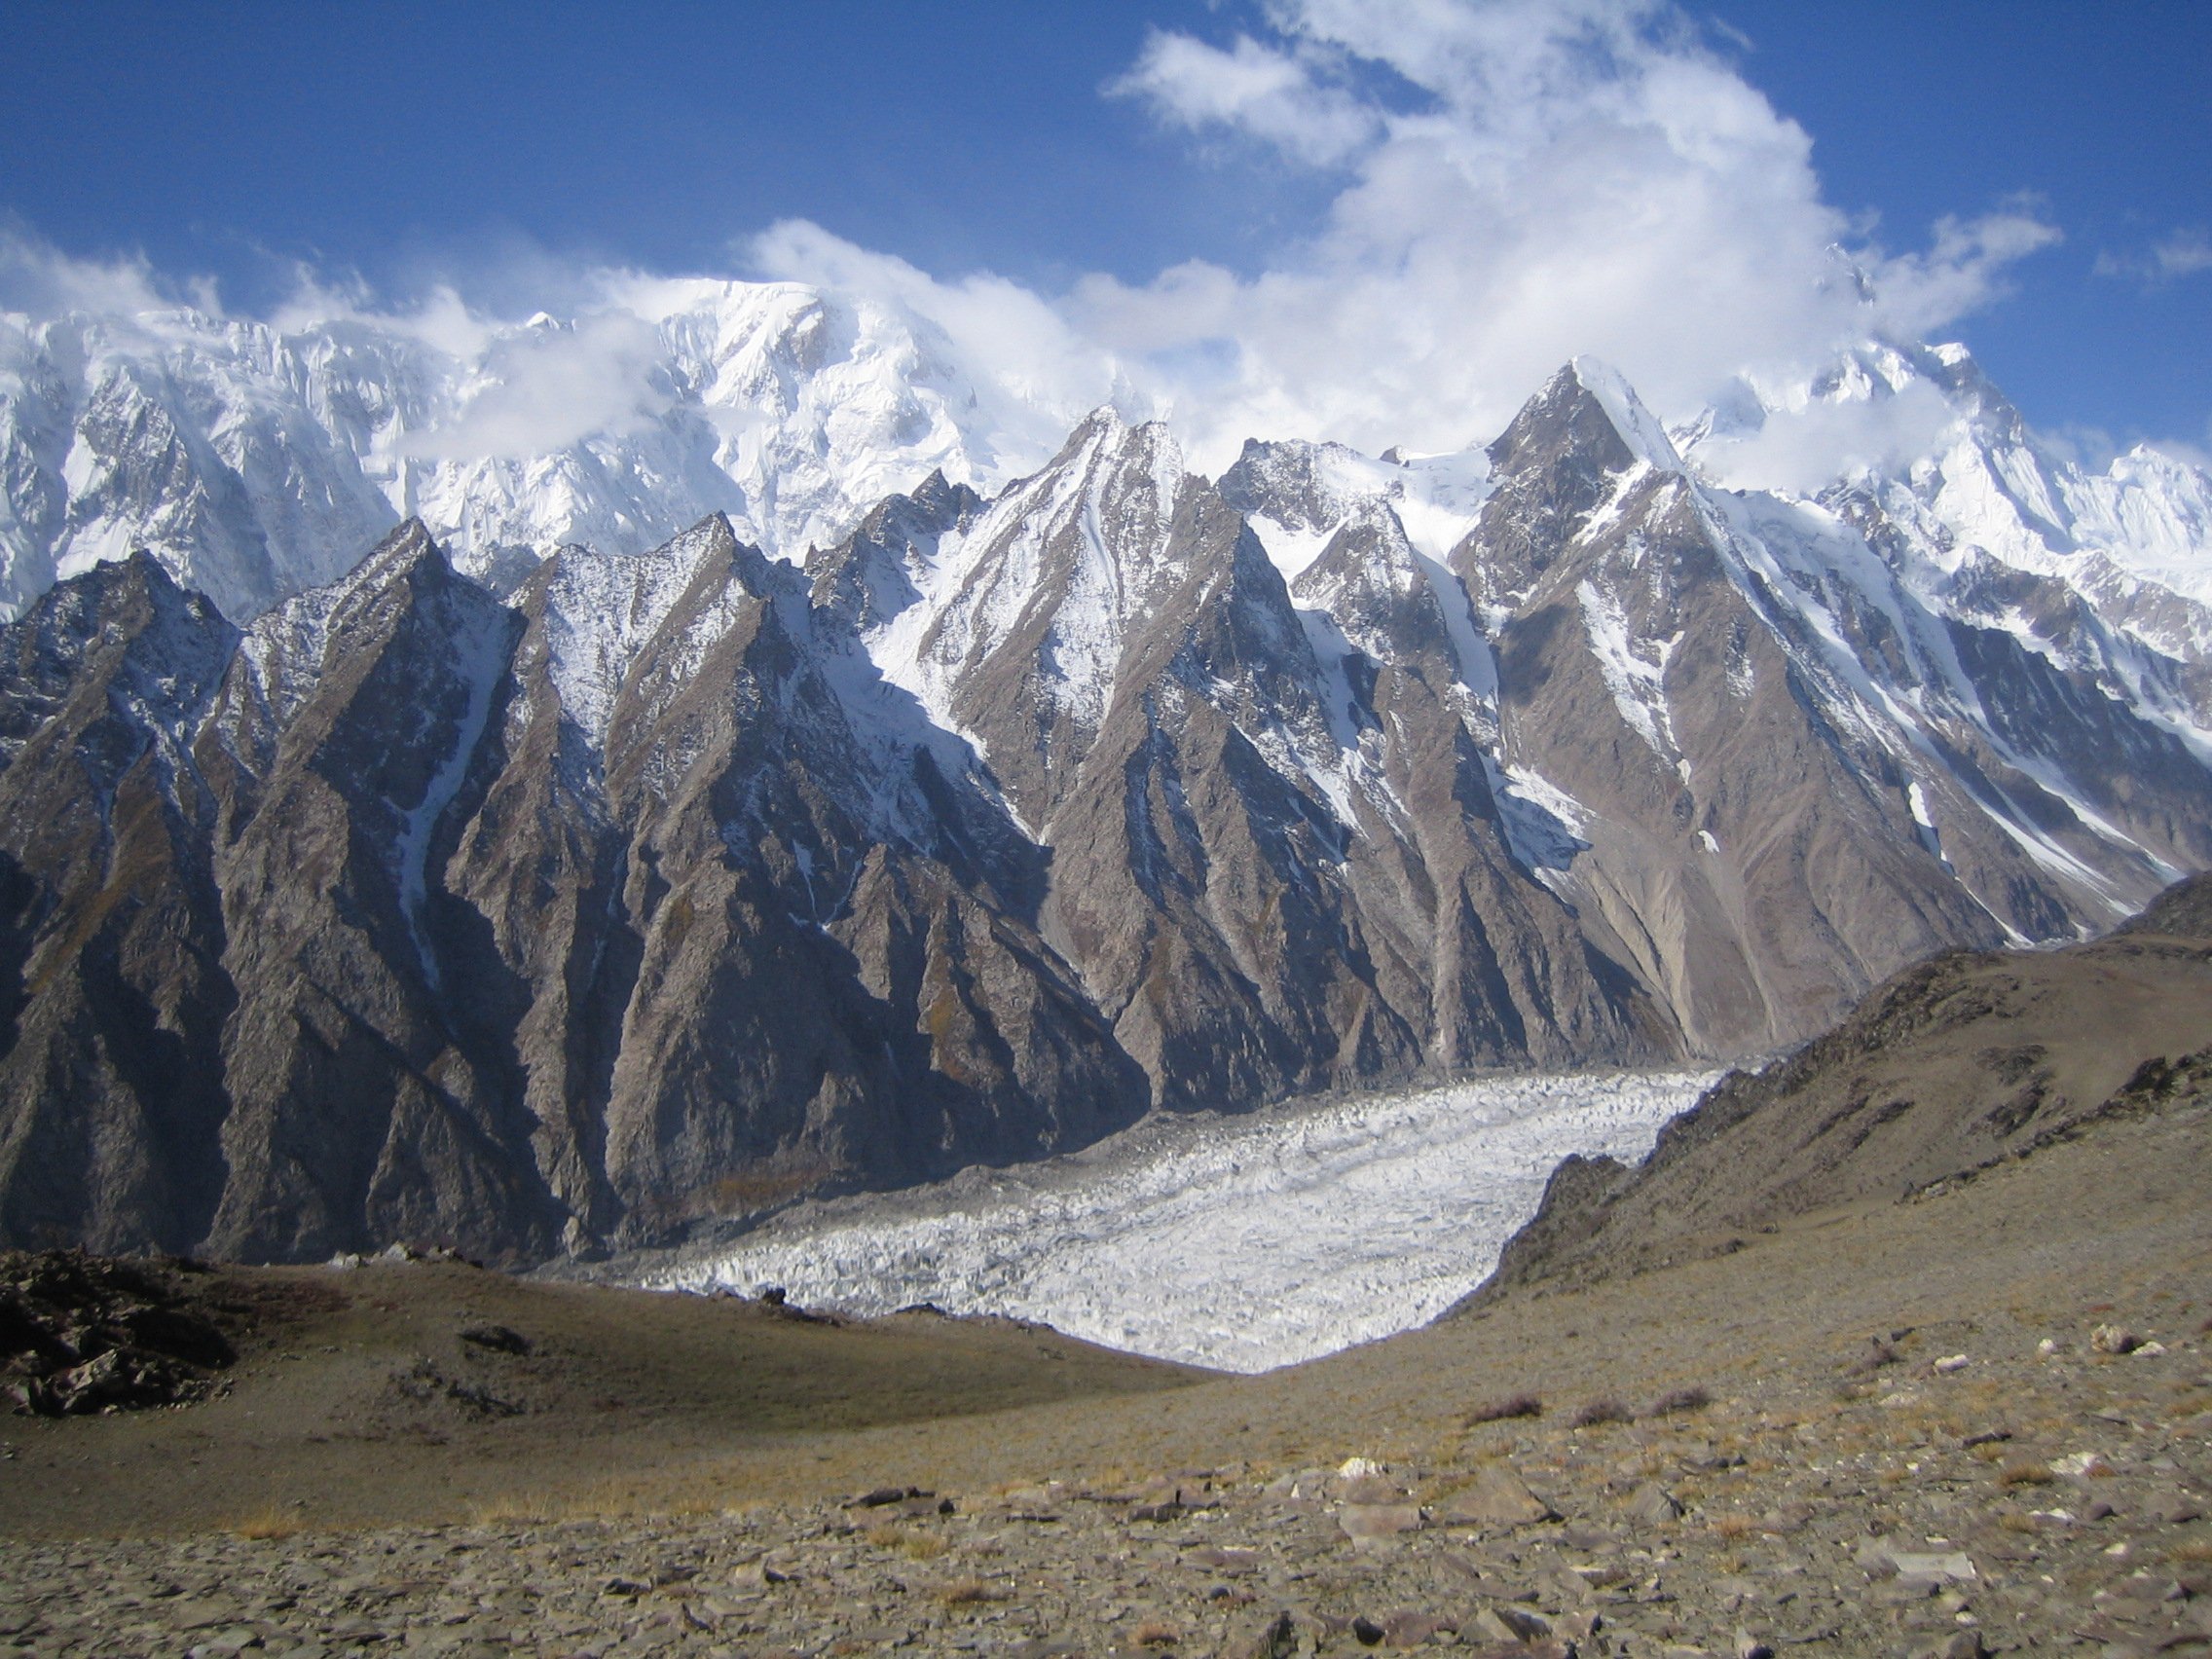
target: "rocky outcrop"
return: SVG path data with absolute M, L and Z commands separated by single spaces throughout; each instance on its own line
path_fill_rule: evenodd
M 62 1417 L 184 1404 L 206 1396 L 216 1374 L 238 1358 L 231 1340 L 191 1287 L 184 1269 L 107 1259 L 66 1251 L 27 1252 L 0 1252 L 0 1389 L 18 1414 Z

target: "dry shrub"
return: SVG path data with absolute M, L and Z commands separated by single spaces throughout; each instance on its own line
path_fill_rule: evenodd
M 1740 1513 L 1731 1512 L 1718 1515 L 1711 1523 L 1711 1530 L 1719 1537 L 1733 1540 L 1745 1538 L 1757 1530 L 1757 1524 L 1751 1516 Z
M 1998 1475 L 1999 1485 L 2008 1488 L 2049 1485 L 2054 1478 L 2051 1470 L 2045 1464 L 2024 1461 L 2008 1463 Z
M 1474 1426 L 1485 1422 L 1536 1418 L 1542 1414 L 1543 1406 L 1540 1398 L 1530 1393 L 1518 1393 L 1493 1400 L 1477 1407 L 1465 1419 L 1466 1426 Z
M 1845 1370 L 1845 1377 L 1864 1377 L 1882 1368 L 1899 1363 L 1900 1356 L 1896 1347 L 1879 1336 L 1871 1337 Z
M 2014 1533 L 2035 1533 L 2039 1529 L 2039 1525 L 2032 1515 L 2016 1510 L 2009 1510 L 1999 1515 L 1998 1526 L 2003 1530 Z
M 1633 1421 L 1635 1413 L 1618 1399 L 1601 1398 L 1586 1402 L 1575 1410 L 1569 1419 L 1570 1427 L 1583 1428 Z
M 2169 1552 L 2169 1560 L 2176 1565 L 2199 1566 L 2212 1564 L 2212 1538 L 2198 1537 L 2186 1540 L 2174 1546 Z
M 1645 1417 L 1656 1418 L 1701 1411 L 1713 1403 L 1711 1393 L 1702 1386 L 1690 1386 L 1670 1391 L 1663 1395 L 1648 1408 Z
M 1994 1463 L 2002 1460 L 2007 1456 L 2006 1451 L 2002 1444 L 1994 1442 L 1985 1442 L 1973 1447 L 1971 1454 L 1974 1458 L 1985 1463 Z
M 1134 1640 L 1139 1646 L 1166 1646 L 1176 1644 L 1179 1641 L 1178 1633 L 1171 1626 L 1157 1622 L 1148 1622 L 1138 1626 L 1134 1634 Z

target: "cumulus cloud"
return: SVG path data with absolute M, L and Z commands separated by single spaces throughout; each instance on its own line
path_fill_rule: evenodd
M 1378 115 L 1339 90 L 1317 84 L 1305 65 L 1290 54 L 1240 35 L 1227 51 L 1181 34 L 1153 31 L 1136 65 L 1109 85 L 1108 92 L 1143 100 L 1164 121 L 1197 131 L 1220 129 L 1238 130 L 1285 149 L 1303 161 L 1323 166 L 1338 162 L 1373 140 L 1381 124 Z
M 2132 253 L 2100 252 L 2092 270 L 2100 276 L 2132 278 L 2155 287 L 2212 270 L 2212 236 L 2203 227 L 2182 228 L 2143 250 Z
M 1363 447 L 1453 448 L 1493 434 L 1553 367 L 1582 351 L 1614 361 L 1662 413 L 1682 414 L 1746 366 L 1813 365 L 1869 332 L 1920 336 L 1996 298 L 2010 265 L 2057 237 L 2025 206 L 1936 226 L 1925 247 L 1896 255 L 1869 241 L 1823 194 L 1804 130 L 1775 111 L 1674 5 L 1648 0 L 1282 0 L 1270 11 L 1279 41 L 1222 52 L 1176 35 L 1155 36 L 1131 77 L 1171 123 L 1234 128 L 1295 163 L 1336 166 L 1348 175 L 1321 225 L 1249 279 L 1204 264 L 1183 265 L 1145 284 L 1096 276 L 1078 283 L 1066 306 L 1083 330 L 1147 367 L 1206 458 L 1226 456 L 1245 433 L 1307 431 Z

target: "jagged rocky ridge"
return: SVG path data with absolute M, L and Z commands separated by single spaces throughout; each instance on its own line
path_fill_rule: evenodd
M 54 586 L 0 636 L 0 978 L 12 1003 L 0 1071 L 0 1237 L 293 1260 L 407 1237 L 512 1259 L 663 1238 L 691 1221 L 840 1185 L 897 1183 L 1084 1143 L 1141 1115 L 1504 1065 L 1625 1064 L 1764 1050 L 1811 1035 L 1894 969 L 1936 948 L 2093 932 L 2212 856 L 2202 607 L 2137 574 L 2074 587 L 2060 558 L 1958 550 L 1916 517 L 1941 481 L 1843 485 L 1819 501 L 1718 489 L 1606 370 L 1565 368 L 1484 453 L 1374 462 L 1323 445 L 1255 444 L 1217 483 L 1190 474 L 1166 429 L 1093 414 L 1045 467 L 986 499 L 937 473 L 801 563 L 765 557 L 719 514 L 644 555 L 571 547 L 475 581 L 412 519 L 346 575 L 235 625 L 141 554 Z

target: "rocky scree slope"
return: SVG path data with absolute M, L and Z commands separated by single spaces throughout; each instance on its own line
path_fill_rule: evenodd
M 1952 951 L 1911 968 L 1885 983 L 1849 1019 L 1784 1061 L 1755 1074 L 1732 1073 L 1664 1130 L 1648 1160 L 1632 1169 L 1610 1159 L 1569 1158 L 1552 1176 L 1537 1215 L 1504 1247 L 1495 1274 L 1460 1308 L 1484 1306 L 1516 1289 L 1579 1284 L 1742 1246 L 1745 1235 L 1814 1211 L 1936 1191 L 2115 1119 L 2145 1116 L 2212 1095 L 2212 877 L 2198 875 L 2173 887 L 2140 916 L 2101 940 L 2043 953 Z
M 799 563 L 766 557 L 719 514 L 642 555 L 571 545 L 486 586 L 410 519 L 350 572 L 235 626 L 148 554 L 101 564 L 51 589 L 0 636 L 0 875 L 9 1029 L 0 1061 L 0 1236 L 295 1260 L 409 1237 L 511 1260 L 653 1240 L 806 1191 L 900 1183 L 1086 1143 L 1157 1107 L 1223 1106 L 1500 1065 L 1617 1064 L 1753 1051 L 1805 1038 L 1890 972 L 1934 948 L 2089 933 L 2212 858 L 2196 602 L 2172 591 L 2153 630 L 2013 551 L 2020 581 L 2072 596 L 2052 633 L 1952 604 L 1910 499 L 1810 501 L 1718 488 L 1602 365 L 1566 367 L 1484 453 L 1376 462 L 1324 445 L 1255 445 L 1216 483 L 1190 473 L 1166 429 L 1095 412 L 1042 469 L 986 498 L 935 473 Z

